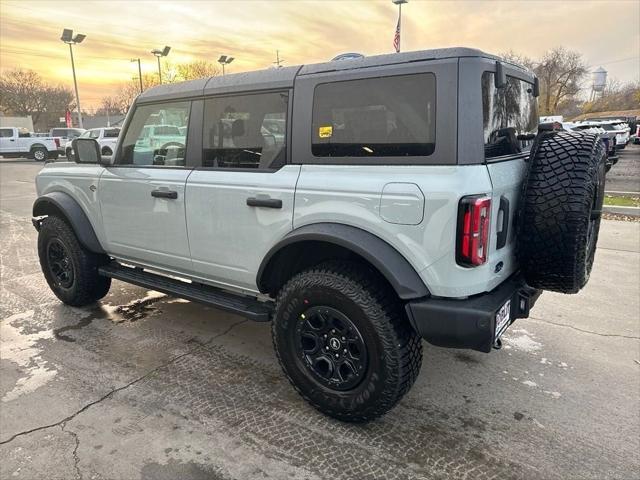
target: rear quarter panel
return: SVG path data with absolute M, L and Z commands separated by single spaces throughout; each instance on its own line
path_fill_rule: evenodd
M 455 260 L 455 246 L 458 204 L 461 196 L 483 193 L 491 195 L 492 186 L 486 165 L 450 166 L 370 166 L 303 165 L 296 191 L 294 217 L 294 228 L 318 222 L 334 222 L 361 228 L 380 237 L 399 251 L 409 262 L 419 274 L 433 295 L 452 297 L 460 297 L 491 290 L 506 278 L 507 272 L 498 276 L 493 273 L 493 261 L 472 270 L 458 266 Z M 418 225 L 404 225 L 387 222 L 379 215 L 383 189 L 389 182 L 408 183 L 417 185 L 424 195 L 424 217 Z

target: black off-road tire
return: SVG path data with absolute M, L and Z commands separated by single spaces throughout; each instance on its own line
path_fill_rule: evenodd
M 112 150 L 108 147 L 103 147 L 101 150 L 101 155 L 105 156 L 109 156 L 113 154 Z
M 111 283 L 111 278 L 98 275 L 98 267 L 108 262 L 108 257 L 90 252 L 80 245 L 72 229 L 67 222 L 57 216 L 49 216 L 41 222 L 38 239 L 38 251 L 40 264 L 46 280 L 54 294 L 65 304 L 73 306 L 83 306 L 93 303 L 102 298 L 108 293 Z M 64 251 L 71 267 L 71 273 L 72 280 L 69 285 L 64 285 L 56 276 L 51 266 L 51 261 L 48 251 L 53 243 Z
M 381 416 L 393 408 L 411 387 L 419 374 L 422 362 L 422 344 L 406 318 L 403 308 L 394 291 L 378 277 L 376 272 L 363 265 L 345 262 L 329 261 L 298 274 L 291 278 L 278 294 L 272 329 L 272 337 L 278 360 L 290 382 L 303 398 L 321 412 L 343 421 L 356 422 L 366 422 Z M 321 383 L 306 364 L 296 345 L 296 333 L 306 309 L 316 306 L 333 308 L 347 315 L 360 332 L 367 352 L 367 365 L 358 384 L 346 390 L 338 390 Z
M 518 255 L 522 271 L 527 282 L 532 287 L 564 293 L 577 293 L 588 281 L 594 260 L 604 196 L 606 160 L 604 145 L 597 135 L 562 131 L 552 133 L 540 138 L 531 153 L 529 173 L 525 185 L 519 218 Z

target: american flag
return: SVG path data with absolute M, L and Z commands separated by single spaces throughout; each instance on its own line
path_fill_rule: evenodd
M 393 43 L 396 53 L 400 53 L 400 32 L 401 26 L 400 22 L 400 18 L 399 16 L 397 26 L 395 32 Z

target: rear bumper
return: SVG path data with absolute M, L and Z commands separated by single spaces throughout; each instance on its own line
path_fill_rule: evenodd
M 428 298 L 407 303 L 406 310 L 412 326 L 425 340 L 434 345 L 453 348 L 466 348 L 489 353 L 494 345 L 496 314 L 507 301 L 511 299 L 511 309 L 510 314 L 511 322 L 518 318 L 526 318 L 540 295 L 541 291 L 528 286 L 520 275 L 514 275 L 491 292 L 473 296 L 463 300 L 436 298 Z

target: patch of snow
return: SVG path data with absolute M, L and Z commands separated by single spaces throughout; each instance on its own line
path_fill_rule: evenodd
M 537 385 L 538 384 L 530 380 L 527 380 L 522 382 L 523 384 L 528 386 L 531 387 L 536 387 Z
M 542 344 L 536 341 L 528 335 L 524 333 L 524 335 L 509 338 L 509 342 L 515 349 L 529 353 L 535 352 L 541 349 Z
M 554 398 L 560 398 L 562 396 L 559 392 L 551 391 L 544 391 L 544 393 L 545 393 L 552 396 Z
M 0 325 L 0 358 L 16 364 L 26 371 L 26 376 L 19 379 L 13 389 L 8 392 L 2 397 L 1 402 L 8 402 L 14 400 L 23 395 L 34 391 L 52 380 L 57 374 L 57 370 L 48 365 L 48 362 L 41 357 L 42 349 L 37 347 L 38 341 L 53 338 L 53 333 L 50 329 L 30 334 L 22 334 L 22 329 L 13 325 L 14 322 L 32 319 L 34 314 L 33 309 L 25 312 L 12 315 L 4 319 Z

